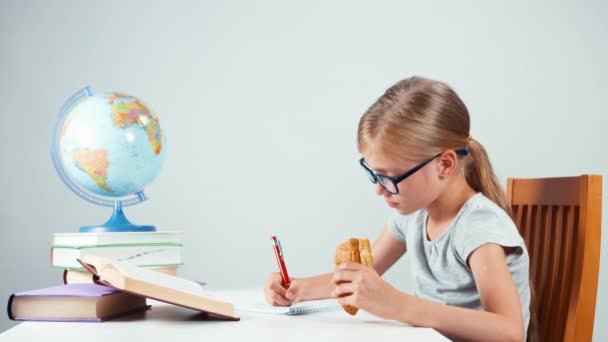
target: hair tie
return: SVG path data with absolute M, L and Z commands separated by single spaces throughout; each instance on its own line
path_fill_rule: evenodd
M 469 141 L 473 140 L 473 136 L 472 135 L 468 135 L 467 140 L 467 142 L 471 142 Z

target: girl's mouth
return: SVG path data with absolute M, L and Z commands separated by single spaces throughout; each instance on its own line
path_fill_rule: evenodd
M 398 207 L 398 203 L 394 202 L 387 202 L 387 203 L 391 208 L 395 208 Z

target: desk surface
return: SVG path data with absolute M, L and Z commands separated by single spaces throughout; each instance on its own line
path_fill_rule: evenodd
M 358 341 L 373 342 L 380 338 L 384 340 L 431 341 L 450 341 L 433 329 L 412 327 L 399 322 L 383 320 L 360 310 L 354 318 L 341 310 L 293 316 L 266 314 L 247 312 L 239 312 L 241 320 L 236 322 L 220 321 L 194 311 L 150 300 L 151 310 L 102 323 L 52 322 L 24 322 L 0 334 L 0 341 L 32 341 L 36 340 L 71 341 L 79 340 L 90 342 L 133 341 L 142 342 L 150 340 L 157 341 L 175 339 L 182 341 L 234 341 L 254 339 L 261 341 L 310 341 L 314 342 L 334 340 L 354 342 Z M 222 297 L 238 299 L 230 300 L 236 303 L 239 299 L 252 294 L 252 290 L 218 292 Z

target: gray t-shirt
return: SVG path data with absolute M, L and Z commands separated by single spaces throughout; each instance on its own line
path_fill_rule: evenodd
M 520 298 L 526 333 L 528 328 L 530 296 L 529 277 L 529 257 L 525 244 L 514 223 L 506 212 L 479 192 L 469 199 L 463 206 L 449 227 L 433 241 L 428 240 L 426 231 L 427 211 L 422 209 L 409 215 L 392 214 L 388 222 L 388 229 L 394 237 L 406 244 L 410 263 L 410 268 L 414 281 L 414 295 L 420 298 L 440 303 L 472 309 L 484 310 L 476 287 L 472 271 L 467 264 L 468 256 L 478 248 L 487 243 L 493 243 L 506 247 L 515 247 L 515 250 L 505 257 Z

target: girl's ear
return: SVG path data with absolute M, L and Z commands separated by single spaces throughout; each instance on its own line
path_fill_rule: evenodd
M 438 174 L 440 179 L 445 179 L 449 177 L 453 173 L 456 168 L 458 164 L 458 157 L 455 151 L 451 150 L 447 150 L 439 157 Z

